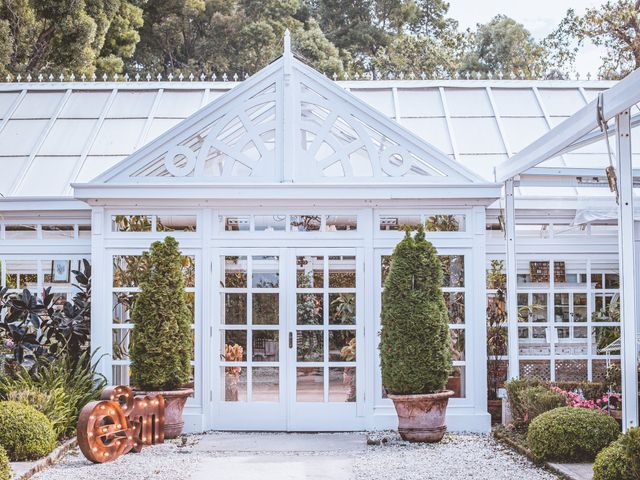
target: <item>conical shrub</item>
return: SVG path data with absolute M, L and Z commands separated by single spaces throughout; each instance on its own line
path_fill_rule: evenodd
M 443 276 L 441 264 L 434 246 L 425 239 L 424 231 L 421 227 L 413 238 L 408 230 L 403 240 L 398 243 L 392 255 L 390 270 L 384 284 L 382 300 L 380 353 L 383 384 L 389 394 L 417 394 L 432 393 L 444 389 L 451 370 L 451 358 L 447 310 L 442 291 Z
M 148 261 L 149 269 L 146 273 L 140 286 L 141 290 L 136 298 L 132 314 L 133 327 L 130 352 L 132 385 L 143 390 L 173 390 L 182 386 L 188 382 L 190 377 L 190 362 L 192 345 L 191 318 L 184 290 L 185 285 L 181 268 L 181 258 L 178 241 L 169 236 L 163 241 L 157 241 L 151 244 Z

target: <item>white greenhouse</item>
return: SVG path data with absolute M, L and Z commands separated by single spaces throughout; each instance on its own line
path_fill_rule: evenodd
M 331 80 L 298 60 L 286 48 L 283 56 L 244 81 L 205 81 L 17 82 L 0 84 L 0 283 L 15 289 L 52 287 L 62 298 L 73 292 L 71 272 L 82 258 L 92 262 L 92 345 L 104 354 L 100 369 L 112 384 L 128 383 L 129 305 L 138 288 L 134 276 L 141 253 L 154 241 L 170 233 L 181 242 L 194 328 L 193 380 L 195 391 L 185 410 L 186 429 L 326 431 L 395 428 L 395 409 L 382 388 L 377 349 L 381 292 L 390 254 L 405 225 L 427 224 L 427 235 L 442 257 L 455 367 L 448 384 L 456 392 L 447 409 L 450 430 L 487 431 L 487 299 L 496 293 L 486 273 L 503 265 L 508 275 L 510 376 L 539 376 L 551 380 L 603 380 L 608 364 L 621 362 L 620 351 L 602 350 L 620 337 L 622 322 L 633 337 L 621 346 L 635 345 L 636 326 L 619 318 L 636 318 L 633 302 L 623 302 L 620 316 L 609 315 L 621 292 L 616 196 L 607 187 L 605 169 L 610 163 L 605 140 L 589 130 L 554 144 L 556 127 L 619 82 L 554 80 Z M 628 362 L 622 362 L 627 394 L 637 388 L 629 371 L 637 352 L 627 347 Z M 527 146 L 545 134 L 550 150 L 527 157 Z M 625 411 L 628 425 L 637 423 L 637 411 Z M 627 264 L 633 266 L 633 234 L 629 248 Z M 240 357 L 224 347 L 242 345 Z M 617 183 L 633 185 L 620 171 Z M 632 108 L 627 128 L 636 126 Z M 626 284 L 636 287 L 631 270 Z M 506 373 L 509 357 L 501 357 Z

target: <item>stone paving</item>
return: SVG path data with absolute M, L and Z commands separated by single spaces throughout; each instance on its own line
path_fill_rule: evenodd
M 449 480 L 467 479 L 482 480 L 550 480 L 556 478 L 553 474 L 534 465 L 518 454 L 500 444 L 487 435 L 465 434 L 447 434 L 440 444 L 411 444 L 403 442 L 393 434 L 387 434 L 387 445 L 367 445 L 367 435 L 360 433 L 312 434 L 262 433 L 232 433 L 212 432 L 204 435 L 189 435 L 184 446 L 180 440 L 145 449 L 139 454 L 130 454 L 110 463 L 93 465 L 76 451 L 69 454 L 57 465 L 34 476 L 34 480 L 84 480 L 89 479 L 148 480 L 213 480 L 229 478 L 235 480 Z

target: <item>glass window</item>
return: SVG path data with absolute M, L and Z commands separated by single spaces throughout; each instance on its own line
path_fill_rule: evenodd
M 161 215 L 156 217 L 156 230 L 159 232 L 196 232 L 197 216 L 183 216 Z
M 437 214 L 426 217 L 425 222 L 425 230 L 428 232 L 452 232 L 465 231 L 466 227 L 465 222 L 466 219 L 464 215 L 441 214 Z
M 148 215 L 112 215 L 112 232 L 152 232 L 152 217 Z
M 78 225 L 78 239 L 90 239 L 91 237 L 91 225 Z
M 380 219 L 379 227 L 381 231 L 396 231 L 405 229 L 408 226 L 411 230 L 415 230 L 421 223 L 420 215 L 388 215 L 386 216 L 381 216 Z
M 264 231 L 268 232 L 279 231 L 286 231 L 286 215 L 257 215 L 254 217 L 255 227 L 255 231 Z
M 74 225 L 42 225 L 42 238 L 49 240 L 66 240 L 74 238 Z
M 37 230 L 36 225 L 28 225 L 10 224 L 6 224 L 5 227 L 5 240 L 31 240 L 37 238 Z
M 250 216 L 224 216 L 222 221 L 224 225 L 224 231 L 250 231 Z
M 444 278 L 443 279 L 443 287 L 464 287 L 464 256 L 460 255 L 443 255 L 439 256 L 442 266 Z
M 326 216 L 326 222 L 325 231 L 329 232 L 336 231 L 353 231 L 357 230 L 357 215 L 340 215 L 338 216 Z
M 317 215 L 292 215 L 290 218 L 290 230 L 293 232 L 300 232 L 319 231 L 321 226 L 321 217 Z
M 31 293 L 37 293 L 36 289 L 38 282 L 38 262 L 34 260 L 8 260 L 6 263 L 6 272 L 7 276 L 6 283 L 6 287 L 14 289 L 23 289 L 27 288 L 33 291 Z

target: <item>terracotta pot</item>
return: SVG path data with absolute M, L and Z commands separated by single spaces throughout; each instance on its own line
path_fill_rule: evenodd
M 447 390 L 451 390 L 454 392 L 454 396 L 459 398 L 462 397 L 462 391 L 461 376 L 449 376 L 446 387 Z
M 183 411 L 185 405 L 188 397 L 194 393 L 194 390 L 190 388 L 168 391 L 135 391 L 135 395 L 162 395 L 165 400 L 165 408 L 164 435 L 165 439 L 170 439 L 177 438 L 182 432 L 184 426 Z
M 497 424 L 501 423 L 502 419 L 502 399 L 497 399 L 495 400 L 488 400 L 488 411 L 491 416 L 492 424 Z
M 446 411 L 449 398 L 455 394 L 452 390 L 445 391 L 429 394 L 407 395 L 387 395 L 393 400 L 399 420 L 398 432 L 404 440 L 415 442 L 428 442 L 432 443 L 439 442 L 443 437 L 446 430 Z

